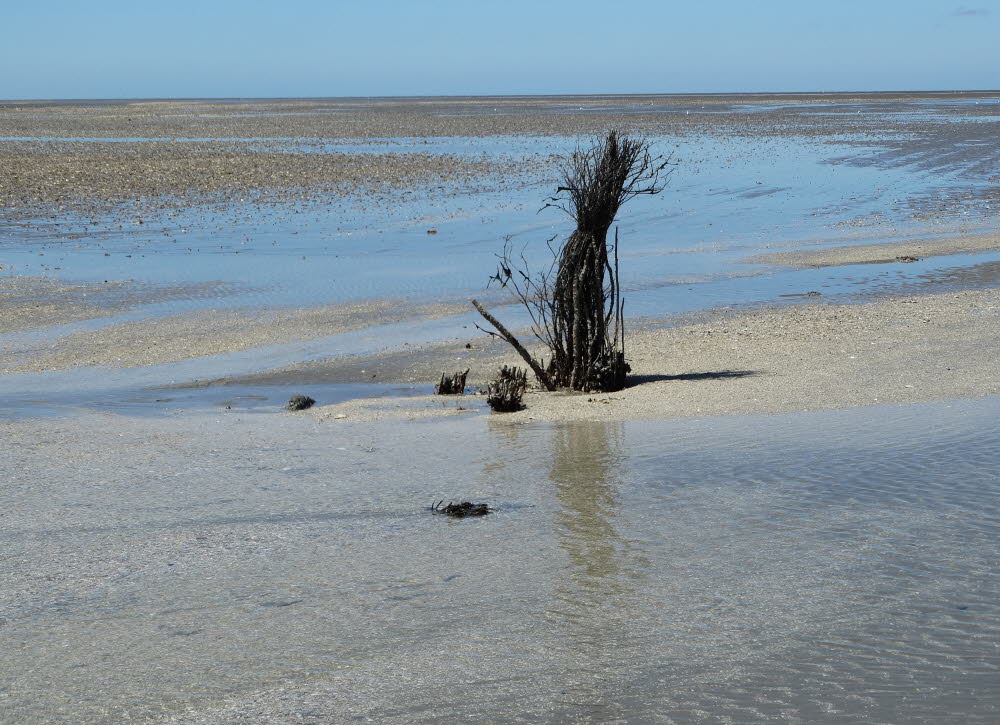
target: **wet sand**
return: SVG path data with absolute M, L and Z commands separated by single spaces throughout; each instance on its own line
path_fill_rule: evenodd
M 252 349 L 270 345 L 328 337 L 363 328 L 406 320 L 433 319 L 454 314 L 457 307 L 445 305 L 413 305 L 391 300 L 381 300 L 365 303 L 325 306 L 316 308 L 273 310 L 218 309 L 121 323 L 19 346 L 11 351 L 0 350 L 0 374 L 60 370 L 83 366 L 123 368 L 161 364 L 194 358 Z
M 109 280 L 99 284 L 75 283 L 47 277 L 12 276 L 0 278 L 0 334 L 4 334 L 34 330 L 80 321 L 113 316 L 141 306 L 177 299 L 196 299 L 200 297 L 218 297 L 238 291 L 239 287 L 227 283 L 201 284 L 169 287 L 138 284 L 133 281 Z
M 723 310 L 698 315 L 703 321 L 688 323 L 674 321 L 669 328 L 636 330 L 628 337 L 628 357 L 632 370 L 628 389 L 609 394 L 529 392 L 523 412 L 492 416 L 505 422 L 664 419 L 698 416 L 776 413 L 971 398 L 1000 393 L 995 352 L 1000 344 L 1000 290 L 990 289 L 933 295 L 891 297 L 861 304 L 806 304 L 748 311 Z M 429 384 L 443 373 L 470 368 L 469 389 L 482 388 L 500 364 L 524 364 L 505 344 L 480 337 L 469 341 L 427 346 L 415 351 L 305 363 L 274 371 L 198 383 L 193 385 L 301 385 L 371 381 Z M 482 396 L 469 395 L 464 400 L 434 396 L 418 399 L 367 399 L 320 407 L 309 414 L 322 420 L 376 420 L 460 414 L 457 405 L 486 411 Z
M 873 264 L 899 262 L 901 257 L 918 259 L 926 257 L 952 255 L 973 252 L 1000 250 L 1000 234 L 978 234 L 864 245 L 844 246 L 810 250 L 790 250 L 758 254 L 743 260 L 748 264 L 780 265 L 815 268 L 859 264 Z
M 759 308 L 710 310 L 686 317 L 643 321 L 628 336 L 628 358 L 633 370 L 627 390 L 608 395 L 529 393 L 527 411 L 499 418 L 510 421 L 664 419 L 690 416 L 774 413 L 976 397 L 1000 392 L 995 360 L 1000 324 L 1000 292 L 991 287 L 942 293 L 880 297 L 848 304 L 822 301 Z M 0 352 L 0 369 L 5 373 L 56 371 L 85 366 L 124 368 L 155 365 L 318 338 L 402 320 L 439 319 L 469 310 L 463 305 L 413 305 L 403 301 L 382 300 L 368 303 L 281 310 L 212 310 L 119 323 L 19 344 Z M 369 382 L 431 385 L 444 373 L 470 368 L 469 389 L 482 389 L 502 364 L 524 364 L 502 341 L 482 335 L 470 337 L 472 326 L 455 322 L 451 343 L 402 344 L 384 353 L 315 360 L 249 374 L 176 383 L 170 387 L 247 386 L 265 385 L 302 386 Z M 121 308 L 80 305 L 41 307 L 47 317 L 35 317 L 36 299 L 58 294 L 108 301 L 122 297 L 123 284 L 102 289 L 12 278 L 6 286 L 22 295 L 8 300 L 8 324 L 58 323 L 113 313 Z M 310 413 L 320 419 L 376 420 L 451 415 L 484 410 L 483 397 L 467 396 L 464 403 L 433 397 L 401 400 L 378 398 L 342 402 Z M 885 256 L 878 245 L 833 250 L 826 261 Z M 968 239 L 946 239 L 933 249 L 978 249 L 992 242 L 989 235 Z M 787 252 L 786 262 L 824 252 Z M 973 275 L 968 285 L 989 284 L 991 277 Z M 528 342 L 531 334 L 525 329 L 518 334 Z M 891 244 L 888 255 L 901 249 Z
M 10 137 L 55 137 L 100 138 L 106 136 L 158 138 L 269 138 L 273 137 L 356 138 L 529 135 L 534 134 L 569 134 L 599 132 L 616 123 L 666 132 L 683 127 L 699 129 L 731 126 L 734 122 L 723 114 L 735 107 L 749 108 L 760 114 L 739 117 L 735 124 L 782 134 L 779 122 L 789 105 L 815 106 L 810 127 L 820 134 L 831 133 L 831 120 L 823 113 L 831 104 L 856 107 L 921 102 L 931 106 L 969 100 L 969 105 L 951 109 L 964 117 L 990 116 L 993 109 L 970 103 L 978 99 L 995 100 L 996 92 L 786 94 L 763 94 L 550 96 L 289 99 L 222 101 L 110 101 L 97 104 L 66 102 L 4 102 L 0 107 L 0 135 Z M 835 121 L 843 131 L 868 130 L 882 122 L 864 113 Z
M 229 143 L 144 143 L 36 144 L 29 142 L 0 142 L 0 201 L 7 219 L 38 217 L 50 209 L 84 215 L 102 215 L 126 203 L 133 218 L 194 205 L 244 201 L 274 202 L 314 200 L 357 194 L 393 192 L 427 183 L 471 184 L 501 170 L 495 163 L 439 154 L 336 154 L 268 153 L 267 148 L 233 150 Z M 523 173 L 529 170 L 524 164 L 504 164 L 504 173 Z
M 525 175 L 551 164 L 551 159 L 537 158 L 522 169 L 452 156 L 419 153 L 384 156 L 356 152 L 332 156 L 286 152 L 287 142 L 316 143 L 338 139 L 373 140 L 452 137 L 575 136 L 599 133 L 614 125 L 639 133 L 682 137 L 709 134 L 724 136 L 837 138 L 853 133 L 882 151 L 848 163 L 890 166 L 899 163 L 954 164 L 956 154 L 977 154 L 986 173 L 996 155 L 976 146 L 980 124 L 957 124 L 944 119 L 887 116 L 907 103 L 924 103 L 928 112 L 943 106 L 953 118 L 990 120 L 993 106 L 973 104 L 977 99 L 992 100 L 990 93 L 781 94 L 646 96 L 270 100 L 256 101 L 130 101 L 95 103 L 6 102 L 0 106 L 0 199 L 8 217 L 32 218 L 52 208 L 94 215 L 126 201 L 137 205 L 131 212 L 148 214 L 166 208 L 253 196 L 261 201 L 299 199 L 383 187 L 396 190 L 425 181 L 475 183 L 492 174 Z M 856 105 L 866 113 L 845 113 Z M 868 112 L 874 103 L 881 113 Z M 841 113 L 826 113 L 834 105 Z M 943 160 L 942 148 L 952 148 Z

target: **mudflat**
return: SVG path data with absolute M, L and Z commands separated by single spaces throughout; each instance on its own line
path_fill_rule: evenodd
M 1000 96 L 994 93 L 908 93 L 0 103 L 0 488 L 4 497 L 0 578 L 0 723 L 531 722 L 689 720 L 881 721 L 995 723 L 998 710 L 995 646 L 1000 629 L 997 439 L 1000 258 L 996 224 Z M 478 297 L 528 342 L 527 316 L 500 289 L 483 289 L 506 235 L 537 265 L 533 249 L 566 232 L 566 220 L 538 212 L 555 186 L 557 157 L 613 125 L 644 134 L 676 165 L 668 191 L 621 213 L 630 375 L 626 389 L 609 394 L 529 391 L 520 413 L 490 414 L 480 393 L 498 366 L 521 362 L 505 344 L 480 332 L 467 298 Z M 441 499 L 489 504 L 490 516 L 458 521 L 431 513 Z M 467 395 L 428 395 L 441 373 L 470 369 Z M 308 411 L 284 409 L 297 393 L 318 400 Z

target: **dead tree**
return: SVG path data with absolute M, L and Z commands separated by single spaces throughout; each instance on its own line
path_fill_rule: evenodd
M 562 166 L 562 184 L 542 208 L 555 207 L 567 213 L 575 222 L 577 227 L 560 248 L 549 244 L 553 257 L 548 269 L 533 276 L 522 253 L 516 260 L 508 238 L 496 273 L 491 279 L 514 293 L 531 314 L 534 335 L 549 349 L 548 365 L 532 358 L 521 344 L 474 300 L 473 304 L 525 360 L 548 390 L 561 386 L 584 391 L 615 391 L 624 387 L 629 367 L 625 360 L 624 317 L 618 263 L 618 234 L 610 245 L 607 236 L 621 206 L 635 196 L 657 194 L 662 190 L 669 159 L 652 156 L 647 140 L 629 137 L 614 129 L 589 148 L 575 151 Z

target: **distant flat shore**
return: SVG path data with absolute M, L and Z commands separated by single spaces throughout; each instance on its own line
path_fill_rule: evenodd
M 836 91 L 832 92 L 798 91 L 692 93 L 628 93 L 586 94 L 527 94 L 416 96 L 314 96 L 292 97 L 259 97 L 125 98 L 91 99 L 0 99 L 0 106 L 38 105 L 49 106 L 63 106 L 112 105 L 146 103 L 224 103 L 235 104 L 362 101 L 370 102 L 423 100 L 428 101 L 480 100 L 499 101 L 533 99 L 663 99 L 696 101 L 726 99 L 758 99 L 766 101 L 792 99 L 797 101 L 810 100 L 841 100 L 859 98 L 867 100 L 903 100 L 922 99 L 933 100 L 963 98 L 991 98 L 1000 93 L 997 89 L 978 89 L 974 90 L 878 91 Z

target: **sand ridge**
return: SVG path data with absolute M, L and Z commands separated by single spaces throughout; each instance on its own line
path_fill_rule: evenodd
M 1000 394 L 1000 289 L 986 289 L 917 297 L 890 297 L 862 304 L 804 304 L 734 312 L 719 311 L 713 320 L 634 332 L 628 339 L 628 357 L 633 368 L 628 389 L 606 394 L 530 391 L 522 412 L 494 416 L 504 422 L 651 419 L 790 412 L 944 400 Z M 496 343 L 469 350 L 453 344 L 427 348 L 410 358 L 398 354 L 310 364 L 284 370 L 284 380 L 317 380 L 325 364 L 327 374 L 349 378 L 351 370 L 377 373 L 380 382 L 432 382 L 445 370 L 471 366 L 470 387 L 481 386 L 500 364 L 519 364 L 517 356 Z M 323 419 L 378 420 L 401 404 L 385 398 L 380 405 L 372 401 L 320 407 L 312 414 Z M 405 412 L 392 417 L 420 418 L 417 400 L 407 399 Z M 423 398 L 425 409 L 441 416 L 442 398 Z M 485 410 L 481 396 L 467 396 L 467 406 Z
M 12 350 L 0 351 L 0 374 L 60 370 L 83 366 L 98 366 L 119 368 L 154 365 L 283 343 L 315 339 L 405 319 L 445 317 L 457 311 L 454 305 L 439 304 L 409 305 L 398 300 L 379 300 L 308 308 L 271 309 L 215 309 L 119 323 L 17 347 Z
M 984 234 L 961 235 L 883 243 L 848 246 L 839 246 L 821 249 L 777 251 L 754 255 L 743 260 L 747 264 L 784 265 L 805 268 L 814 268 L 844 265 L 897 262 L 902 258 L 918 258 L 1000 250 L 1000 234 L 986 233 Z

